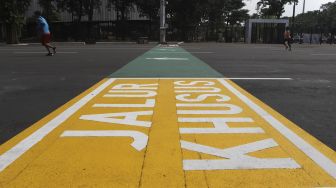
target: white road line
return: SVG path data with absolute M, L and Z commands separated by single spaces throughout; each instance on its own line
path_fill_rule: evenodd
M 147 145 L 148 141 L 148 136 L 145 134 L 141 132 L 135 131 L 110 131 L 104 130 L 106 131 L 93 130 L 95 131 L 66 131 L 60 136 L 63 137 L 129 137 L 133 138 L 132 147 L 139 151 L 143 150 Z
M 310 54 L 313 56 L 336 56 L 336 54 Z
M 298 135 L 287 127 L 274 117 L 255 103 L 236 89 L 228 82 L 223 79 L 218 79 L 219 82 L 238 97 L 266 121 L 275 129 L 278 131 L 304 153 L 333 178 L 336 179 L 336 163 L 324 155 L 319 151 Z
M 29 51 L 25 52 L 13 52 L 13 54 L 45 54 L 48 52 L 36 51 L 27 52 Z M 77 52 L 56 52 L 59 54 L 75 54 L 79 52 Z
M 96 96 L 116 80 L 114 79 L 109 79 L 97 88 L 93 91 L 84 97 L 67 109 L 50 121 L 43 126 L 32 134 L 23 140 L 6 152 L 0 155 L 0 172 L 6 168 L 22 155 L 40 141 L 51 132 L 64 122 Z
M 175 60 L 186 61 L 190 60 L 187 58 L 172 58 L 164 57 L 161 57 L 157 58 L 145 58 L 148 60 L 157 60 L 168 61 L 170 60 L 177 61 Z
M 156 54 L 154 53 L 161 54 L 168 54 L 166 53 L 171 54 L 191 54 L 189 53 L 196 54 L 212 54 L 216 52 L 191 52 L 193 51 L 185 52 L 181 52 L 167 51 L 163 52 L 153 51 L 149 53 L 152 53 Z

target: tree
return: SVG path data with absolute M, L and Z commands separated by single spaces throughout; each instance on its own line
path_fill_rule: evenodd
M 84 7 L 84 0 L 56 0 L 56 2 L 58 10 L 65 11 L 71 14 L 72 16 L 72 21 L 81 22 L 83 16 L 87 15 L 86 14 Z
M 134 0 L 109 0 L 109 7 L 114 6 L 115 10 L 117 14 L 117 20 L 121 20 L 123 21 L 127 19 L 126 15 L 128 11 L 132 9 L 135 2 Z
M 95 40 L 93 34 L 92 36 L 93 27 L 92 29 L 92 24 L 94 12 L 95 9 L 99 8 L 101 4 L 101 0 L 83 0 L 83 6 L 85 13 L 88 17 L 88 22 L 87 27 L 88 35 L 87 42 L 91 43 L 95 43 Z
M 160 5 L 160 1 L 158 0 L 136 0 L 135 3 L 135 4 L 142 15 L 147 16 L 150 20 L 154 20 L 158 18 L 159 16 Z
M 30 0 L 2 0 L 0 4 L 0 20 L 5 24 L 6 32 L 6 42 L 11 44 L 18 43 L 19 43 L 20 24 L 22 24 L 24 19 L 24 14 L 27 8 L 28 8 L 30 4 Z
M 336 31 L 336 0 L 335 2 L 331 2 L 323 5 L 321 7 L 321 16 L 319 21 L 323 23 L 327 28 L 329 32 L 335 33 Z
M 309 11 L 305 13 L 297 15 L 295 19 L 297 24 L 297 26 L 296 26 L 299 31 L 307 31 L 305 32 L 312 30 L 310 29 L 316 27 L 320 24 L 324 24 L 321 22 L 320 21 L 321 15 L 320 11 Z
M 275 17 L 279 20 L 284 12 L 284 6 L 287 4 L 297 3 L 299 1 L 297 0 L 261 0 L 257 3 L 258 5 L 259 9 L 263 17 Z
M 209 27 L 210 39 L 216 38 L 219 37 L 215 34 L 221 31 L 219 29 L 225 27 L 225 37 L 228 38 L 228 34 L 227 30 L 229 26 L 237 25 L 249 18 L 248 17 L 248 10 L 241 9 L 245 6 L 245 3 L 241 0 L 208 0 L 206 4 L 206 9 L 205 13 L 206 17 L 209 21 Z
M 88 16 L 88 20 L 90 23 L 93 19 L 94 10 L 98 9 L 101 5 L 101 0 L 46 0 L 49 1 L 56 1 L 57 7 L 60 10 L 70 12 L 68 13 L 72 14 L 73 20 L 75 20 L 79 22 L 81 22 L 83 16 Z M 47 1 L 45 0 L 39 0 L 42 1 Z
M 128 19 L 127 17 L 127 13 L 132 9 L 135 2 L 134 0 L 109 0 L 108 8 L 114 7 L 114 9 L 117 15 L 117 27 L 118 29 L 117 34 L 117 38 L 120 34 L 123 40 L 125 39 L 127 26 L 126 20 Z
M 72 16 L 72 21 L 76 21 L 77 23 L 75 28 L 74 29 L 76 33 L 75 38 L 78 39 L 78 36 L 82 36 L 86 33 L 82 31 L 81 23 L 83 16 L 87 16 L 88 20 L 87 27 L 87 32 L 86 32 L 88 41 L 86 42 L 94 42 L 92 35 L 92 24 L 94 13 L 94 11 L 100 7 L 101 5 L 101 0 L 47 0 L 50 1 L 56 1 L 57 7 L 60 10 L 69 12 Z
M 160 4 L 160 0 L 135 0 L 135 4 L 137 8 L 137 9 L 140 13 L 141 16 L 145 16 L 150 20 L 149 25 L 149 30 L 150 36 L 153 32 L 152 31 L 152 23 L 159 23 L 159 16 Z
M 167 12 L 170 16 L 172 18 L 170 18 L 172 25 L 176 31 L 175 34 L 177 34 L 178 40 L 188 40 L 192 39 L 193 35 L 195 35 L 196 28 L 197 28 L 199 24 L 209 21 L 203 18 L 205 18 L 205 12 L 207 0 L 170 0 L 168 5 L 167 8 Z
M 240 0 L 229 0 L 225 2 L 223 14 L 225 22 L 226 20 L 227 25 L 232 25 L 239 24 L 249 18 L 248 12 L 249 11 L 245 9 L 241 9 L 245 6 L 245 3 Z
M 55 21 L 59 20 L 59 16 L 57 15 L 56 8 L 58 8 L 54 5 L 56 5 L 56 0 L 40 0 L 38 1 L 40 6 L 42 7 L 43 11 L 42 13 L 48 21 Z
M 255 13 L 251 15 L 250 18 L 251 19 L 259 19 L 260 17 L 260 15 L 256 13 Z
M 318 29 L 321 33 L 325 32 L 332 33 L 336 33 L 336 2 L 332 2 L 334 3 L 328 3 L 321 6 L 320 10 L 305 12 L 307 13 L 297 15 L 295 19 L 298 24 L 299 31 L 300 30 L 306 32 L 310 32 L 313 28 Z

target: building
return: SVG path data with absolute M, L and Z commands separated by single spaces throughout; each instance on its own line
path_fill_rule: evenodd
M 112 6 L 112 9 L 107 8 L 108 4 L 108 0 L 101 0 L 101 4 L 100 8 L 94 11 L 93 21 L 112 21 L 117 20 L 117 15 L 115 11 Z M 136 7 L 134 6 L 131 11 L 128 12 L 127 15 L 128 20 L 148 20 L 148 18 L 140 15 L 140 14 Z M 41 12 L 41 8 L 39 5 L 38 0 L 32 0 L 30 6 L 27 11 L 26 13 L 26 17 L 28 18 L 33 16 L 33 15 L 36 10 L 40 10 Z M 60 21 L 65 22 L 71 22 L 72 20 L 72 16 L 70 13 L 66 12 L 60 12 Z M 88 19 L 86 15 L 82 19 L 84 22 Z
M 248 43 L 282 43 L 283 41 L 283 31 L 284 33 L 286 27 L 289 26 L 289 20 L 287 19 L 250 19 L 246 21 L 245 26 L 245 42 Z

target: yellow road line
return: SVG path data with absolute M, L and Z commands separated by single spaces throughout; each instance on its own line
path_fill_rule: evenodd
M 336 185 L 336 153 L 309 134 L 232 82 L 225 79 L 190 79 L 186 78 L 170 79 L 160 79 L 106 79 L 96 85 L 0 147 L 0 187 L 76 187 L 80 186 L 105 187 L 256 187 L 331 187 Z
M 157 102 L 153 119 L 153 125 L 149 133 L 149 140 L 144 164 L 142 172 L 141 184 L 140 187 L 183 187 L 185 183 L 184 180 L 184 174 L 181 161 L 182 157 L 179 140 L 180 140 L 178 129 L 178 125 L 176 121 L 177 118 L 176 113 L 175 100 L 172 96 L 173 90 L 173 85 L 171 81 L 167 80 L 160 80 L 160 86 L 158 91 Z

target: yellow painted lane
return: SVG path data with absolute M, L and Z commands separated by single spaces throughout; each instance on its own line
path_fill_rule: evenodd
M 182 140 L 187 142 L 183 152 L 183 156 L 186 170 L 187 186 L 194 187 L 201 185 L 212 187 L 301 187 L 336 186 L 335 180 L 284 136 L 275 129 L 259 115 L 230 91 L 221 84 L 215 81 L 213 85 L 209 87 L 222 89 L 220 93 L 231 98 L 225 103 L 236 105 L 244 110 L 236 114 L 230 113 L 218 115 L 200 113 L 195 115 L 195 110 L 199 110 L 201 107 L 178 107 L 177 110 L 188 110 L 190 114 L 185 113 L 178 116 L 180 121 L 180 126 L 184 131 L 189 133 L 182 134 Z M 336 160 L 335 152 L 328 148 L 283 117 L 247 93 L 230 81 L 225 81 L 250 99 L 268 112 L 265 116 L 274 116 L 300 136 L 331 159 L 334 165 Z M 262 159 L 280 159 L 279 161 L 265 160 L 258 164 L 258 160 L 246 159 L 242 156 L 233 156 L 231 163 L 223 163 L 219 162 L 229 159 L 216 155 L 216 150 L 242 147 L 248 144 L 251 146 L 240 150 L 245 151 L 251 150 L 245 155 Z M 216 131 L 205 130 L 190 129 L 193 128 L 205 128 L 212 129 L 214 126 L 211 118 L 239 118 L 227 123 L 228 127 L 223 126 L 224 130 L 218 128 L 217 132 L 224 131 L 232 132 L 237 131 L 237 133 L 216 133 Z M 176 103 L 186 101 L 199 97 L 201 92 L 195 93 L 190 92 L 189 94 L 182 97 L 178 96 L 181 100 Z M 204 104 L 218 104 L 218 98 L 208 98 L 201 103 Z M 254 133 L 247 133 L 252 130 L 247 129 L 235 130 L 231 128 L 261 128 L 263 133 L 256 129 Z M 246 121 L 238 122 L 240 118 L 251 118 L 253 122 Z M 203 84 L 190 86 L 191 90 L 197 87 L 205 87 Z M 207 107 L 203 107 L 202 110 L 207 110 L 211 111 L 215 108 Z M 290 159 L 280 165 L 281 159 Z M 244 164 L 245 160 L 251 160 L 251 164 Z M 238 159 L 238 163 L 234 165 L 235 157 Z M 204 123 L 205 119 L 209 121 Z
M 149 139 L 141 181 L 141 187 L 184 187 L 185 183 L 184 178 L 184 172 L 182 166 L 182 155 L 180 145 L 180 138 L 177 120 L 175 101 L 174 97 L 171 95 L 174 93 L 173 82 L 170 80 L 160 80 L 160 84 L 156 106 L 154 110 L 153 123 L 149 133 Z
M 278 113 L 273 110 L 229 80 L 221 79 L 154 79 L 106 79 L 82 94 L 0 147 L 0 186 L 7 187 L 177 187 L 317 187 L 336 186 L 336 153 Z

